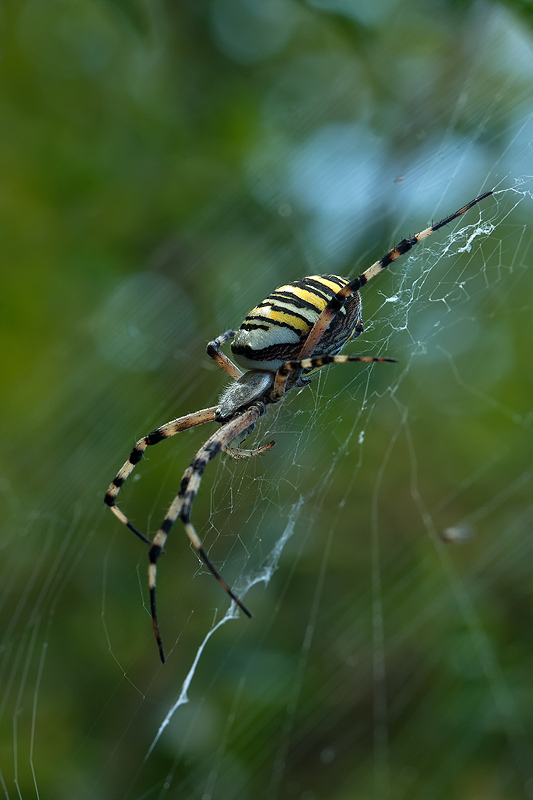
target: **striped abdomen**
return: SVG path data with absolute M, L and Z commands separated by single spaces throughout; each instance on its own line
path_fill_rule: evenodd
M 333 275 L 314 275 L 280 287 L 248 313 L 231 345 L 231 349 L 237 363 L 247 370 L 256 369 L 275 371 L 286 361 L 297 359 L 303 344 L 311 329 L 330 299 L 347 283 L 347 279 Z M 335 316 L 313 355 L 337 354 L 350 339 L 357 337 L 362 331 L 362 307 L 359 291 L 349 296 L 340 312 Z

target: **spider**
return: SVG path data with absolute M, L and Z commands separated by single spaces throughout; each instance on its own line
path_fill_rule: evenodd
M 395 362 L 393 358 L 347 355 L 338 355 L 344 346 L 364 331 L 360 290 L 367 282 L 425 238 L 456 219 L 494 192 L 487 191 L 444 219 L 412 237 L 404 239 L 360 275 L 351 280 L 333 275 L 313 275 L 280 287 L 247 314 L 237 333 L 230 329 L 208 344 L 207 353 L 234 381 L 222 393 L 218 405 L 197 411 L 166 423 L 138 441 L 106 492 L 105 502 L 120 521 L 150 547 L 148 576 L 152 622 L 161 661 L 166 662 L 156 611 L 156 566 L 173 523 L 179 517 L 197 554 L 233 601 L 249 617 L 253 616 L 224 580 L 209 558 L 191 521 L 191 510 L 206 466 L 221 450 L 238 459 L 256 456 L 271 448 L 274 441 L 249 451 L 236 446 L 234 440 L 249 433 L 270 404 L 278 403 L 293 388 L 310 384 L 307 374 L 325 365 L 352 362 Z M 198 451 L 183 475 L 180 489 L 152 541 L 134 526 L 115 503 L 117 494 L 149 446 L 154 445 L 184 430 L 213 420 L 221 425 Z M 229 340 L 235 361 L 245 369 L 244 373 L 220 349 Z

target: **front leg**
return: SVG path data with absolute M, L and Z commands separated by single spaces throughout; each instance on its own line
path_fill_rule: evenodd
M 218 407 L 214 406 L 173 420 L 161 426 L 138 441 L 125 462 L 107 489 L 104 501 L 118 519 L 147 544 L 153 543 L 139 531 L 116 505 L 116 498 L 122 486 L 131 473 L 142 458 L 147 447 L 158 443 L 175 435 L 179 432 L 204 423 L 213 421 Z
M 228 330 L 214 340 L 209 342 L 206 350 L 207 354 L 235 380 L 238 380 L 243 374 L 239 368 L 224 354 L 222 353 L 220 349 L 228 340 L 232 339 L 236 336 L 236 332 L 232 330 Z

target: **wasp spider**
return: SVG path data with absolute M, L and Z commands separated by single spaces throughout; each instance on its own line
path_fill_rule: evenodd
M 404 239 L 353 281 L 333 275 L 315 275 L 281 286 L 248 314 L 237 332 L 230 329 L 208 344 L 207 353 L 234 380 L 223 393 L 218 404 L 166 423 L 137 442 L 130 455 L 107 490 L 105 501 L 117 518 L 149 546 L 149 585 L 152 621 L 161 661 L 165 659 L 156 613 L 156 566 L 173 523 L 179 517 L 196 552 L 230 597 L 248 617 L 253 616 L 223 579 L 209 558 L 191 522 L 191 511 L 205 467 L 221 450 L 236 458 L 249 458 L 268 450 L 275 442 L 250 450 L 243 450 L 232 442 L 250 432 L 269 405 L 279 402 L 290 389 L 310 382 L 305 377 L 310 371 L 332 363 L 396 361 L 390 358 L 348 355 L 338 355 L 344 346 L 363 332 L 362 305 L 359 291 L 367 282 L 426 237 L 448 224 L 490 195 L 489 190 L 438 223 L 409 238 Z M 152 541 L 141 533 L 115 504 L 117 494 L 147 448 L 190 428 L 213 420 L 221 425 L 199 450 L 184 473 L 179 491 Z M 230 340 L 233 356 L 245 373 L 221 352 L 221 347 Z

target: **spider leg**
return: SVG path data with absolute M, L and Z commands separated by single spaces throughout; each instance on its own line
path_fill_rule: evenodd
M 157 562 L 171 528 L 177 517 L 183 521 L 186 532 L 197 554 L 230 597 L 248 617 L 253 616 L 224 580 L 210 560 L 190 520 L 192 505 L 199 489 L 203 473 L 208 463 L 227 445 L 235 438 L 249 429 L 265 411 L 265 404 L 257 402 L 239 413 L 212 435 L 200 449 L 184 474 L 179 492 L 172 503 L 160 528 L 155 535 L 149 553 L 149 568 L 148 573 L 152 619 L 154 631 L 159 650 L 161 661 L 166 662 L 156 612 L 156 578 Z
M 488 191 L 473 200 L 455 212 L 434 225 L 427 228 L 412 237 L 406 238 L 401 241 L 380 259 L 372 264 L 366 271 L 348 283 L 329 301 L 312 328 L 303 345 L 299 354 L 299 359 L 306 359 L 312 355 L 332 320 L 345 304 L 347 297 L 361 288 L 370 280 L 421 241 L 431 234 L 450 223 L 487 197 L 493 194 L 493 191 Z
M 208 343 L 206 352 L 213 360 L 233 378 L 237 380 L 242 376 L 242 372 L 220 349 L 228 340 L 232 339 L 236 336 L 236 332 L 232 330 L 228 330 L 212 341 Z
M 136 443 L 127 460 L 109 486 L 105 495 L 104 502 L 121 522 L 146 543 L 151 545 L 153 543 L 133 525 L 115 503 L 116 497 L 122 486 L 142 457 L 147 447 L 156 444 L 165 439 L 169 438 L 182 431 L 197 425 L 212 421 L 217 407 L 215 406 L 185 416 L 171 421 L 156 429 Z
M 246 449 L 236 445 L 233 441 L 227 444 L 222 447 L 223 452 L 229 455 L 236 460 L 244 460 L 259 455 L 273 447 L 276 441 L 272 441 L 260 447 L 252 449 Z M 240 442 L 241 446 L 250 432 L 252 431 L 254 426 L 251 426 L 244 434 Z
M 308 358 L 285 362 L 279 369 L 276 375 L 270 398 L 271 402 L 279 402 L 283 396 L 287 380 L 292 373 L 307 369 L 312 369 L 330 364 L 338 364 L 352 362 L 388 362 L 397 363 L 397 359 L 382 357 L 361 356 L 347 355 L 324 355 Z
M 258 448 L 250 449 L 244 449 L 234 445 L 231 443 L 223 446 L 222 450 L 236 460 L 241 460 L 250 458 L 258 455 L 274 447 L 275 441 L 272 441 Z

